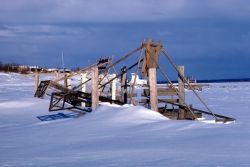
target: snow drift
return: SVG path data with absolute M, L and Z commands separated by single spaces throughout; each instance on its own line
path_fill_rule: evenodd
M 48 99 L 37 99 L 33 98 L 33 82 L 32 78 L 14 74 L 0 74 L 0 166 L 17 166 L 21 167 L 32 166 L 38 167 L 59 166 L 137 166 L 250 166 L 250 123 L 249 121 L 250 83 L 242 83 L 214 84 L 209 88 L 204 90 L 202 94 L 214 110 L 222 114 L 231 115 L 237 119 L 236 124 L 210 124 L 198 121 L 177 121 L 169 120 L 158 113 L 152 111 L 138 106 L 119 106 L 102 103 L 95 112 L 88 113 L 79 118 L 72 118 L 43 122 L 36 118 L 38 116 L 52 114 L 48 112 Z M 187 96 L 189 102 L 199 105 L 189 93 Z M 18 83 L 14 82 L 18 79 Z

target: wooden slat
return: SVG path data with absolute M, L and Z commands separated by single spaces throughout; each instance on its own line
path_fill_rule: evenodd
M 98 83 L 98 67 L 96 67 L 98 66 L 94 67 L 91 69 L 92 77 L 91 88 L 91 92 L 92 106 L 92 110 L 95 110 L 97 107 L 99 102 L 99 98 Z
M 178 90 L 175 88 L 158 88 L 157 91 L 158 96 L 177 96 L 178 94 L 177 95 Z M 141 95 L 141 96 L 145 96 L 145 92 L 147 97 L 149 94 L 149 90 L 148 89 L 144 89 L 144 91 Z
M 175 88 L 159 88 L 157 89 L 158 93 L 158 96 L 177 96 L 178 94 L 177 95 L 178 90 Z
M 162 102 L 167 103 L 178 103 L 179 101 L 179 99 L 158 99 L 159 103 L 164 103 Z M 142 99 L 138 102 L 140 103 L 144 103 L 143 104 L 148 102 L 150 100 L 148 99 Z

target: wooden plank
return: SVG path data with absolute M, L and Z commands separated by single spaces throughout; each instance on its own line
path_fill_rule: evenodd
M 67 78 L 67 88 L 69 89 L 73 88 L 71 86 L 71 78 Z M 68 77 L 70 74 L 67 74 Z
M 68 84 L 67 81 L 68 83 L 67 76 L 68 76 L 65 72 L 64 77 L 64 87 L 67 88 L 68 88 Z
M 127 82 L 127 68 L 124 66 L 121 70 L 122 75 L 121 76 L 121 103 L 122 101 L 125 105 L 127 102 L 127 85 L 128 87 Z
M 86 92 L 86 85 L 87 77 L 87 73 L 85 72 L 84 71 L 81 75 L 81 82 L 82 86 L 81 84 L 81 90 L 82 92 Z M 81 104 L 82 107 L 85 107 L 85 103 L 83 101 Z
M 116 87 L 117 79 L 114 79 L 111 84 L 111 96 L 112 100 L 116 100 Z M 116 74 L 113 74 L 112 77 L 115 78 L 116 78 Z
M 159 103 L 178 103 L 179 101 L 179 99 L 158 99 Z M 138 102 L 140 103 L 144 103 L 143 104 L 148 102 L 150 100 L 148 99 L 142 99 Z
M 92 75 L 91 88 L 91 94 L 92 104 L 92 108 L 93 112 L 97 107 L 99 102 L 99 96 L 98 81 L 98 66 L 94 66 L 96 67 L 92 67 L 91 70 Z
M 152 40 L 148 40 L 144 45 L 145 45 L 145 54 L 143 59 L 142 68 L 142 75 L 145 79 L 146 76 L 148 76 L 148 68 L 147 63 L 149 58 L 149 54 L 151 43 L 152 45 Z
M 178 89 L 172 88 L 157 88 L 157 95 L 160 96 L 177 96 L 178 94 L 177 95 Z M 141 96 L 145 96 L 146 95 L 144 94 L 149 95 L 149 88 L 148 90 L 147 88 L 143 90 L 145 91 L 141 93 Z
M 174 88 L 157 88 L 158 96 L 177 96 L 178 94 L 177 95 L 178 90 Z
M 142 76 L 145 77 L 149 75 L 148 73 L 148 69 L 151 68 L 157 68 L 158 60 L 160 52 L 162 48 L 162 44 L 160 43 L 159 43 L 155 45 L 152 40 L 149 40 L 144 44 L 145 48 L 145 55 L 143 59 L 142 70 Z
M 34 87 L 36 93 L 37 90 L 39 85 L 39 73 L 37 69 L 35 69 L 35 89 Z

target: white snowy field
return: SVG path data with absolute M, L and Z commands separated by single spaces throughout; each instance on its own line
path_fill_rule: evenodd
M 228 83 L 212 84 L 210 88 L 206 88 L 201 94 L 215 113 L 231 116 L 237 119 L 236 123 L 226 124 L 216 124 L 209 121 L 176 121 L 170 120 L 157 113 L 142 107 L 134 106 L 125 106 L 121 107 L 113 105 L 103 104 L 94 112 L 85 115 L 79 118 L 71 118 L 52 121 L 42 122 L 35 117 L 54 113 L 48 113 L 49 100 L 33 98 L 34 89 L 33 78 L 27 77 L 17 74 L 8 74 L 0 73 L 0 167 L 7 167 L 15 166 L 22 167 L 33 166 L 38 167 L 42 166 L 46 167 L 65 166 L 70 167 L 81 166 L 110 166 L 108 167 L 121 166 L 131 167 L 140 166 L 210 166 L 239 166 L 246 167 L 250 165 L 250 83 Z M 195 107 L 201 106 L 189 91 L 187 95 L 188 100 Z

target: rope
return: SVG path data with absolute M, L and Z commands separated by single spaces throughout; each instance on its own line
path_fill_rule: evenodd
M 215 119 L 216 121 L 217 119 L 217 117 L 215 115 L 205 102 L 201 97 L 194 89 L 192 85 L 188 83 L 187 79 L 181 74 L 180 73 L 177 67 L 173 61 L 164 49 L 162 49 L 162 52 L 164 55 L 168 60 L 173 67 L 177 72 L 179 76 L 180 76 L 183 81 L 185 81 L 186 84 L 187 82 L 187 84 L 191 89 L 196 96 L 200 101 L 213 116 Z

